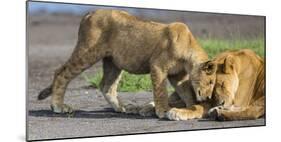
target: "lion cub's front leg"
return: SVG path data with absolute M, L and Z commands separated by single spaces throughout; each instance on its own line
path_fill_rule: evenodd
M 182 108 L 186 107 L 186 104 L 182 101 L 177 92 L 174 92 L 168 96 L 168 103 L 170 107 L 173 107 Z M 152 102 L 146 104 L 140 107 L 139 112 L 140 115 L 145 117 L 150 116 L 155 116 L 155 104 L 152 100 Z
M 164 118 L 165 117 L 165 113 L 169 110 L 168 101 L 168 96 L 166 86 L 166 82 L 167 74 L 164 70 L 164 69 L 158 66 L 152 66 L 151 71 L 151 76 L 153 87 L 153 92 L 155 107 L 155 111 L 156 115 L 160 118 Z

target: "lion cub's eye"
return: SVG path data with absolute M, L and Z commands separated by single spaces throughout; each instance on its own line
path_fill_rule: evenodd
M 214 81 L 212 80 L 208 83 L 211 85 L 215 84 L 214 83 Z
M 224 88 L 224 82 L 221 83 L 221 88 Z
M 200 81 L 192 81 L 193 84 L 198 85 L 200 84 Z

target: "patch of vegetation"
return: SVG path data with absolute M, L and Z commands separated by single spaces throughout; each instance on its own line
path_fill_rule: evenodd
M 125 71 L 123 71 L 121 80 L 120 81 L 118 85 L 118 91 L 121 92 L 129 92 L 148 91 L 152 91 L 152 84 L 151 79 L 149 74 L 143 75 L 139 75 L 131 74 Z M 100 88 L 100 86 L 99 85 L 102 79 L 103 74 L 102 70 L 100 70 L 93 76 L 88 76 L 84 74 L 83 75 L 83 76 L 87 82 L 88 82 L 95 88 Z M 171 87 L 168 87 L 168 92 L 172 92 L 175 90 Z
M 130 74 L 127 72 L 123 71 L 121 80 L 120 81 L 118 85 L 118 91 L 123 92 L 129 92 L 146 91 L 152 91 L 152 83 L 149 75 L 138 75 Z M 102 79 L 103 74 L 102 70 L 100 70 L 93 76 L 91 76 L 89 77 L 85 75 L 83 75 L 87 82 L 88 82 L 93 86 L 99 88 L 99 85 Z
M 264 39 L 262 38 L 256 38 L 258 39 L 245 40 L 239 39 L 241 40 L 227 40 L 209 39 L 203 39 L 205 40 L 200 39 L 199 42 L 200 44 L 208 54 L 210 58 L 214 57 L 217 54 L 228 50 L 245 49 L 251 49 L 255 51 L 256 53 L 262 57 L 264 57 Z

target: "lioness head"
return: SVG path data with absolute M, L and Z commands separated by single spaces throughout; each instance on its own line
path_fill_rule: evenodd
M 200 102 L 212 97 L 212 94 L 216 79 L 216 75 L 217 65 L 216 63 L 211 61 L 207 61 L 207 62 L 201 64 L 194 67 L 191 73 L 190 79 L 195 93 L 196 95 L 196 100 Z
M 235 94 L 238 88 L 239 80 L 237 73 L 237 67 L 238 67 L 235 62 L 235 58 L 234 57 L 230 55 L 231 56 L 227 56 L 223 59 L 223 63 L 220 65 L 219 66 L 221 67 L 217 70 L 216 77 L 216 82 L 213 95 L 214 95 L 215 105 L 223 105 L 227 106 L 233 104 L 233 101 L 235 97 Z

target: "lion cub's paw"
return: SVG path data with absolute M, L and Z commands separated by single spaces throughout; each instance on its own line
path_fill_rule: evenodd
M 51 108 L 53 112 L 58 113 L 73 113 L 73 109 L 69 106 L 65 104 L 61 104 L 63 105 L 51 105 Z
M 154 102 L 152 102 L 150 103 L 145 105 L 141 107 L 140 111 L 139 112 L 140 115 L 145 117 L 156 116 L 155 110 L 155 106 Z
M 118 105 L 113 105 L 113 108 L 115 112 L 124 113 L 126 112 L 126 110 L 124 106 L 122 105 L 116 106 Z
M 166 116 L 166 112 L 168 112 L 164 109 L 160 108 L 158 110 L 155 106 L 155 112 L 157 117 L 161 119 L 161 118 L 165 118 Z
M 124 112 L 128 114 L 138 114 L 140 109 L 140 107 L 136 105 L 131 104 L 127 104 L 129 105 L 124 106 L 125 110 Z
M 175 121 L 183 120 L 187 120 L 187 119 L 183 114 L 180 109 L 176 108 L 174 108 L 170 109 L 166 114 L 166 117 L 170 120 L 177 120 Z

